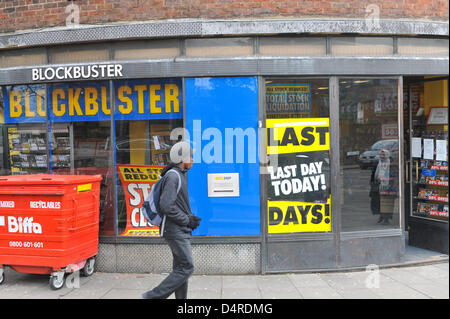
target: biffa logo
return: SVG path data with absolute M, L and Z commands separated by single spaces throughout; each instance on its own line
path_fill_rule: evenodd
M 16 218 L 12 216 L 8 216 L 8 232 L 13 233 L 30 233 L 41 234 L 42 232 L 42 228 L 41 224 L 34 222 L 33 221 L 33 217 L 23 217 L 25 218 L 20 217 Z

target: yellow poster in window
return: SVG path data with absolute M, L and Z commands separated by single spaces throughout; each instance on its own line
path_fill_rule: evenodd
M 329 153 L 330 149 L 329 118 L 284 118 L 284 119 L 267 119 L 267 154 L 269 159 L 268 172 L 268 198 L 267 207 L 268 233 L 328 232 L 332 229 L 331 215 L 330 166 L 330 160 Z

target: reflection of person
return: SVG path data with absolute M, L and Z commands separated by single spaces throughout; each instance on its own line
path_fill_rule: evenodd
M 378 222 L 382 222 L 383 225 L 389 225 L 389 219 L 392 219 L 396 197 L 397 197 L 397 186 L 396 170 L 395 163 L 391 163 L 390 152 L 385 149 L 380 151 L 379 157 L 379 161 L 376 169 L 374 179 L 379 183 L 380 213 L 380 218 Z
M 144 299 L 163 299 L 168 298 L 174 291 L 176 299 L 187 299 L 188 278 L 193 274 L 194 266 L 192 257 L 191 242 L 190 242 L 192 230 L 198 227 L 201 219 L 192 214 L 190 209 L 186 178 L 184 173 L 192 167 L 193 163 L 192 155 L 193 151 L 188 143 L 184 142 L 179 142 L 173 146 L 170 152 L 171 163 L 162 170 L 161 177 L 163 179 L 161 187 L 160 203 L 160 210 L 167 217 L 164 230 L 164 237 L 168 244 L 172 252 L 173 258 L 173 271 L 158 286 L 142 295 Z M 178 170 L 181 180 L 181 190 L 177 192 L 179 180 L 176 174 L 165 174 L 172 169 Z
M 373 167 L 371 175 L 370 184 L 370 193 L 369 191 L 370 203 L 371 211 L 373 215 L 380 215 L 377 223 L 379 223 L 383 221 L 383 219 L 380 213 L 380 199 L 379 186 L 379 182 L 375 177 L 376 167 Z

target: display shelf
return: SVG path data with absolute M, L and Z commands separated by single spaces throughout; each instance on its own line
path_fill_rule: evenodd
M 51 147 L 51 159 L 52 169 L 71 168 L 71 145 L 70 126 L 67 124 L 53 124 L 51 130 L 52 140 Z
M 439 202 L 448 203 L 448 197 L 440 196 L 430 196 L 426 198 L 419 197 L 415 196 L 414 199 L 419 200 L 430 201 Z
M 46 172 L 48 167 L 47 148 L 46 143 L 47 137 L 47 133 L 42 125 L 28 126 L 17 125 L 17 126 L 8 127 L 9 158 L 12 175 Z
M 422 148 L 419 150 L 421 157 L 411 158 L 412 168 L 411 190 L 412 206 L 412 216 L 430 219 L 443 222 L 448 221 L 448 155 L 446 150 L 438 150 L 436 141 L 448 140 L 448 134 L 446 130 L 430 130 L 428 126 L 423 124 L 423 118 L 412 122 L 415 126 L 413 130 L 415 138 L 420 138 Z M 430 146 L 430 138 L 433 142 Z
M 171 130 L 171 126 L 168 124 L 154 124 L 150 126 L 150 132 L 151 136 L 150 143 L 150 147 L 152 162 L 153 165 L 160 165 L 164 166 L 168 164 L 170 160 L 170 148 L 177 142 L 170 139 Z

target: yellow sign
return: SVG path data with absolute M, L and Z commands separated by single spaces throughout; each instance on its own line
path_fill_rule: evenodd
M 77 191 L 78 193 L 82 192 L 89 191 L 92 189 L 92 184 L 84 184 L 82 185 L 78 185 L 77 187 Z
M 299 118 L 295 119 L 291 118 L 285 119 L 268 119 L 266 120 L 268 139 L 267 154 L 279 154 L 328 150 L 330 149 L 329 124 L 329 118 Z
M 269 158 L 268 173 L 268 196 L 267 209 L 268 233 L 328 232 L 332 230 L 331 217 L 330 164 L 329 159 L 330 141 L 329 118 L 284 118 L 282 119 L 268 119 L 266 123 L 268 139 L 267 154 Z
M 140 165 L 128 166 L 123 165 L 118 167 L 120 174 L 120 176 L 124 181 L 129 182 L 138 182 L 142 181 L 147 182 L 155 182 L 159 180 L 159 175 L 162 169 L 158 166 L 142 166 Z
M 331 197 L 329 197 L 326 203 L 291 202 L 285 201 L 268 201 L 268 227 L 269 233 L 291 233 L 304 232 L 331 231 L 331 216 L 330 205 Z
M 283 86 L 267 86 L 266 88 L 266 92 L 269 93 L 310 93 L 310 89 L 309 85 L 299 86 L 290 86 L 287 85 Z

